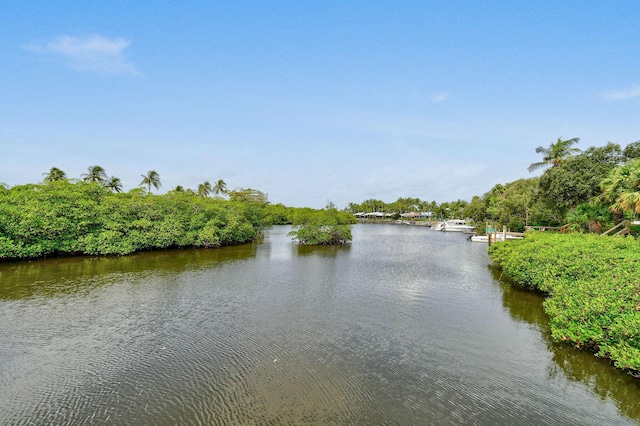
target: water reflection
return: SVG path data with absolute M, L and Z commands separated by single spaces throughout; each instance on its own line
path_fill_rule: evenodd
M 301 256 L 311 256 L 330 257 L 334 257 L 348 253 L 351 247 L 351 244 L 343 244 L 345 245 L 323 246 L 295 245 L 294 248 L 296 255 Z
M 0 299 L 19 299 L 36 296 L 54 296 L 59 293 L 72 293 L 78 291 L 87 291 L 87 284 L 102 285 L 120 281 L 123 274 L 141 277 L 146 273 L 158 274 L 169 273 L 175 274 L 191 270 L 201 270 L 218 267 L 224 263 L 249 259 L 255 257 L 257 252 L 257 243 L 216 249 L 194 249 L 145 252 L 125 256 L 103 257 L 71 257 L 22 262 L 0 263 Z

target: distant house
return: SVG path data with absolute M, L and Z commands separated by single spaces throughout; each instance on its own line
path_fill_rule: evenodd
M 390 218 L 396 215 L 394 214 L 396 213 L 373 212 L 359 212 L 354 214 L 355 218 L 374 219 L 379 219 Z

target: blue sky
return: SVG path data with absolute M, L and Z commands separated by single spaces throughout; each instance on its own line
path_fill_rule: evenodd
M 192 188 L 205 181 L 225 180 L 230 188 L 251 187 L 268 193 L 270 202 L 294 206 L 323 207 L 329 199 L 339 207 L 373 198 L 389 202 L 407 196 L 442 202 L 482 195 L 494 185 L 532 176 L 526 167 L 540 159 L 534 148 L 565 138 L 581 137 L 579 147 L 601 146 L 610 141 L 624 146 L 640 139 L 640 4 L 636 1 L 597 2 L 593 1 L 532 2 L 516 1 L 433 1 L 143 2 L 49 2 L 5 2 L 0 12 L 0 182 L 12 185 L 39 182 L 53 165 L 72 177 L 78 177 L 95 164 L 121 179 L 126 190 L 139 186 L 141 175 L 152 169 L 160 174 L 163 192 L 180 185 Z

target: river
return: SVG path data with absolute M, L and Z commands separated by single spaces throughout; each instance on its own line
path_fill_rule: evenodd
M 286 235 L 289 227 L 273 227 L 262 243 L 208 250 L 182 250 L 142 253 L 125 257 L 97 258 L 83 257 L 0 264 L 0 425 L 111 424 L 281 425 L 316 424 L 568 425 L 638 424 L 640 420 L 640 381 L 612 368 L 607 361 L 551 341 L 547 317 L 542 310 L 542 297 L 509 284 L 490 263 L 484 244 L 468 242 L 462 234 L 437 232 L 414 226 L 355 224 L 352 244 L 338 247 L 299 247 Z

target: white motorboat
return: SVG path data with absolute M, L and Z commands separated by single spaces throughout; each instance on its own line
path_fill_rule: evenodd
M 439 223 L 431 227 L 431 229 L 440 231 L 449 232 L 460 232 L 471 233 L 475 231 L 475 226 L 468 225 L 465 220 L 457 219 L 451 219 Z

